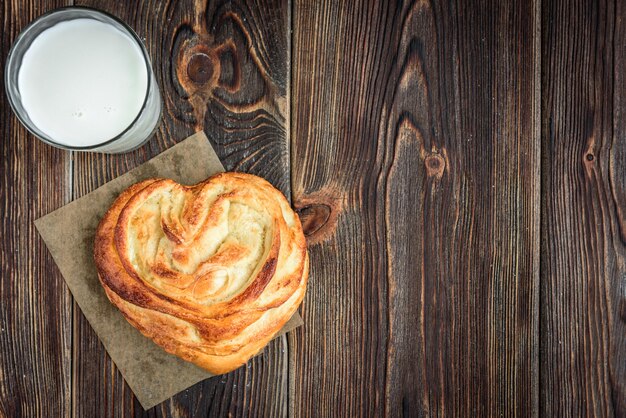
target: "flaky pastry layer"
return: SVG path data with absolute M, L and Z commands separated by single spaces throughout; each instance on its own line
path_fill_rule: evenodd
M 282 194 L 266 181 L 256 176 L 240 173 L 220 173 L 194 186 L 184 186 L 167 179 L 150 179 L 131 186 L 118 197 L 99 224 L 96 234 L 94 255 L 100 280 L 108 297 L 120 310 L 131 324 L 166 350 L 215 374 L 223 373 L 236 369 L 261 350 L 294 314 L 304 295 L 308 276 L 308 255 L 300 221 Z

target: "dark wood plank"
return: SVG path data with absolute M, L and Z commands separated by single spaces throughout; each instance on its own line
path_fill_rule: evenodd
M 145 1 L 131 3 L 101 0 L 76 2 L 108 11 L 128 22 L 146 41 L 164 101 L 163 121 L 154 139 L 137 151 L 119 157 L 88 154 L 74 154 L 74 199 L 147 160 L 197 130 L 205 129 L 227 169 L 251 172 L 265 177 L 290 196 L 288 147 L 289 129 L 288 89 L 289 79 L 289 4 L 286 0 L 262 2 L 215 1 Z M 96 335 L 76 308 L 74 332 L 74 407 L 76 416 L 120 416 L 124 415 L 169 416 L 225 415 L 244 416 L 279 416 L 287 414 L 287 350 L 286 337 L 272 342 L 263 354 L 235 372 L 203 382 L 145 413 L 106 354 Z
M 626 416 L 626 174 L 626 90 L 624 41 L 626 34 L 626 5 L 619 1 L 574 1 L 543 0 L 542 25 L 542 229 L 541 298 L 541 407 L 543 416 Z
M 41 143 L 24 129 L 10 110 L 3 85 L 0 100 L 1 135 L 0 146 L 1 161 L 0 168 L 0 416 L 8 417 L 29 416 L 70 416 L 71 410 L 71 298 L 60 274 L 34 226 L 33 220 L 69 202 L 69 154 Z M 0 12 L 0 19 L 3 23 L 0 45 L 0 68 L 4 71 L 7 53 L 18 33 L 33 19 L 50 9 L 63 5 L 62 1 L 44 1 L 26 2 L 17 0 L 4 2 Z
M 311 283 L 302 309 L 306 327 L 289 336 L 292 404 L 295 416 L 532 416 L 538 413 L 539 172 L 540 168 L 538 70 L 538 3 L 493 0 L 472 2 L 298 2 L 294 3 L 292 187 L 294 205 L 301 208 L 311 245 Z

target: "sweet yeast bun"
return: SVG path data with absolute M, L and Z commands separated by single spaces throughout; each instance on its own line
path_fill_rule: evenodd
M 300 221 L 280 192 L 260 177 L 239 173 L 221 173 L 193 186 L 184 186 L 167 179 L 149 179 L 131 186 L 120 195 L 102 219 L 96 233 L 94 254 L 100 281 L 109 299 L 137 329 L 166 350 L 215 374 L 223 373 L 236 369 L 261 350 L 294 314 L 305 293 L 308 275 L 308 255 Z

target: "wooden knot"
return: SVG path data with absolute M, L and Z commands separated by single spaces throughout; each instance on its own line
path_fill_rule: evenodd
M 210 81 L 212 77 L 213 73 L 213 66 L 211 58 L 207 54 L 199 52 L 191 56 L 187 65 L 187 75 L 191 81 L 197 84 L 204 84 Z
M 328 186 L 323 189 L 306 196 L 302 196 L 297 193 L 294 194 L 294 202 L 295 210 L 301 221 L 304 234 L 307 240 L 307 245 L 313 245 L 330 239 L 334 234 L 337 226 L 338 216 L 342 210 L 343 204 L 343 200 L 341 197 L 341 190 L 332 186 Z
M 593 177 L 594 170 L 596 170 L 598 162 L 596 161 L 596 157 L 592 150 L 588 150 L 584 155 L 582 161 L 583 166 L 586 173 L 589 178 Z
M 587 145 L 586 149 L 583 154 L 582 158 L 582 162 L 588 177 L 592 179 L 594 171 L 597 169 L 597 165 L 601 162 L 597 161 L 596 151 L 596 144 L 595 137 L 591 134 L 587 140 Z
M 190 95 L 198 94 L 206 99 L 211 96 L 211 92 L 217 84 L 221 69 L 220 60 L 210 40 L 193 37 L 184 41 L 178 53 L 176 65 L 178 80 L 183 89 Z
M 426 170 L 428 177 L 432 177 L 441 178 L 445 169 L 445 160 L 442 155 L 437 153 L 433 153 L 428 155 L 425 160 Z
M 300 218 L 304 234 L 307 237 L 311 236 L 321 229 L 329 220 L 331 212 L 331 208 L 325 204 L 311 204 L 295 210 Z

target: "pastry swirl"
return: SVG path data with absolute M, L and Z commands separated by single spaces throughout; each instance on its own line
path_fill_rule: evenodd
M 94 254 L 100 281 L 110 301 L 117 306 L 131 324 L 166 350 L 215 374 L 228 372 L 240 366 L 261 350 L 292 316 L 301 302 L 305 292 L 308 275 L 308 255 L 300 221 L 282 194 L 266 181 L 256 176 L 240 173 L 220 173 L 194 186 L 184 186 L 167 179 L 149 179 L 131 186 L 118 197 L 99 224 L 96 234 Z

